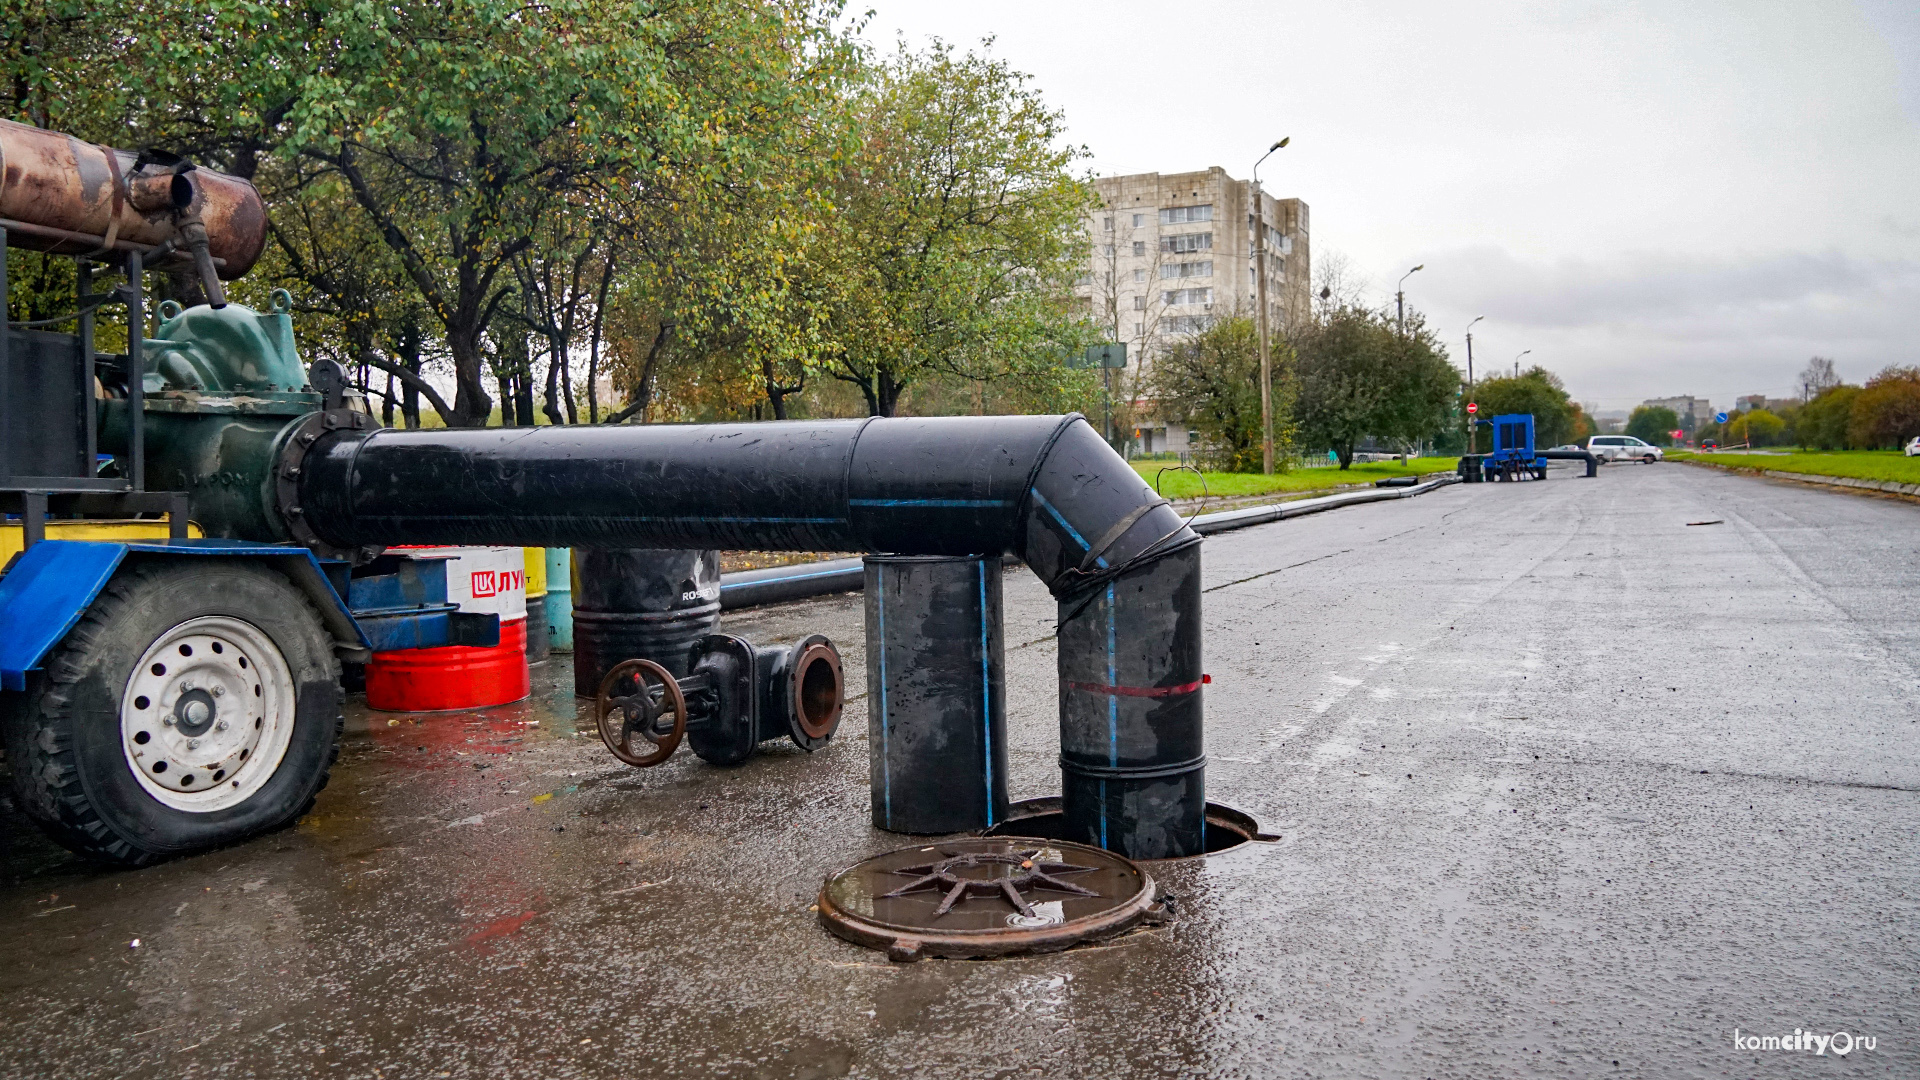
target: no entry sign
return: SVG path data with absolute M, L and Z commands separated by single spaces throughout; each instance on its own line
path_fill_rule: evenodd
M 1470 402 L 1465 408 L 1469 415 L 1477 414 L 1478 408 L 1477 403 Z

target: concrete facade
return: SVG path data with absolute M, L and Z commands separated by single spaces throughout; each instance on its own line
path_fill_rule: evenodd
M 1104 204 L 1089 217 L 1089 267 L 1077 290 L 1093 317 L 1117 341 L 1125 341 L 1137 362 L 1114 385 L 1135 397 L 1144 373 L 1169 344 L 1223 317 L 1257 311 L 1253 256 L 1255 195 L 1249 182 L 1234 179 L 1220 167 L 1173 174 L 1146 173 L 1096 179 L 1094 185 Z M 1259 195 L 1258 222 L 1266 231 L 1269 331 L 1277 341 L 1292 322 L 1306 318 L 1310 309 L 1309 209 L 1302 200 Z M 1150 402 L 1139 396 L 1141 416 L 1134 445 L 1139 452 L 1186 452 L 1192 444 L 1185 421 L 1160 415 Z
M 1715 411 L 1709 400 L 1688 395 L 1683 395 L 1666 398 L 1648 399 L 1643 402 L 1643 407 L 1656 408 L 1664 407 L 1673 411 L 1679 419 L 1681 430 L 1691 433 L 1713 422 Z

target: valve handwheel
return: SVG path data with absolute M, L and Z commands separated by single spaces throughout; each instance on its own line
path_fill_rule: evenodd
M 613 667 L 601 682 L 596 702 L 596 724 L 604 743 L 619 760 L 636 767 L 650 767 L 664 762 L 674 753 L 686 733 L 687 705 L 677 680 L 662 666 L 646 659 L 629 659 Z M 651 753 L 635 753 L 630 740 L 637 734 L 653 746 Z M 633 686 L 630 693 L 620 693 L 624 681 Z M 670 724 L 662 727 L 670 713 Z

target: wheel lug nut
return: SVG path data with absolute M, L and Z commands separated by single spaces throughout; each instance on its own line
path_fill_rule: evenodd
M 224 696 L 225 691 L 223 686 L 215 685 L 211 691 L 212 696 L 218 698 Z
M 170 727 L 174 726 L 174 718 L 171 716 L 163 716 L 162 721 L 163 726 Z
M 221 720 L 216 722 L 215 730 L 220 731 L 228 730 L 228 722 Z
M 194 688 L 194 683 L 190 680 L 184 680 L 179 685 L 182 692 L 192 691 Z
M 190 739 L 188 742 L 188 749 L 197 749 L 199 745 L 199 739 Z

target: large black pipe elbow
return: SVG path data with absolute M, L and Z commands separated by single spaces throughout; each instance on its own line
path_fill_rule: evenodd
M 300 465 L 298 511 L 315 534 L 341 547 L 427 543 L 586 547 L 854 551 L 919 555 L 1017 555 L 1058 599 L 1064 808 L 1075 838 L 1143 858 L 1198 854 L 1204 846 L 1199 539 L 1081 416 L 869 419 L 862 421 L 419 430 L 337 431 L 320 437 Z

